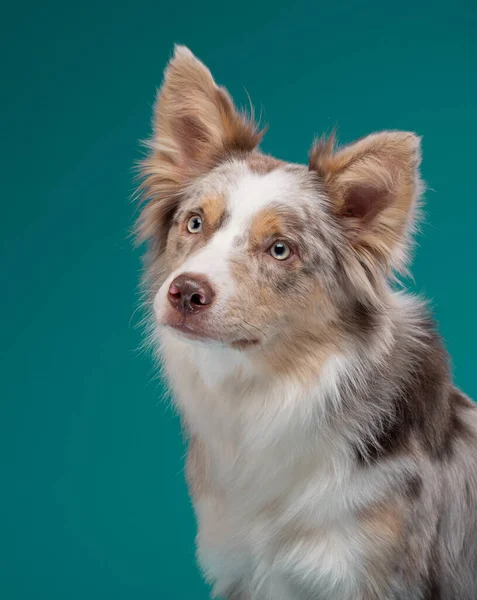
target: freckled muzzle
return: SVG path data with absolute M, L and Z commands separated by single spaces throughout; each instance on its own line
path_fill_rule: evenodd
M 156 297 L 154 307 L 158 324 L 172 329 L 189 339 L 217 343 L 226 344 L 236 349 L 245 350 L 260 343 L 256 336 L 260 329 L 247 325 L 240 315 L 231 315 L 226 303 L 218 302 L 220 294 L 205 275 L 191 272 L 185 272 L 172 279 Z

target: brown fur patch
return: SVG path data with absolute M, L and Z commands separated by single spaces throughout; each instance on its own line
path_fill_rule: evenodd
M 360 511 L 358 516 L 363 532 L 368 539 L 369 551 L 367 558 L 367 566 L 366 575 L 369 597 L 375 600 L 382 600 L 382 591 L 386 589 L 389 584 L 391 574 L 395 567 L 396 563 L 400 559 L 397 555 L 404 532 L 404 520 L 402 512 L 396 504 L 391 503 L 378 503 Z
M 302 234 L 304 228 L 307 224 L 301 216 L 292 207 L 280 204 L 273 204 L 256 214 L 251 223 L 251 233 L 252 247 L 256 248 L 266 241 L 273 238 L 286 238 L 290 240 L 297 246 L 296 251 L 301 243 Z M 307 247 L 308 252 L 311 247 Z
M 289 339 L 282 339 L 272 346 L 266 348 L 263 354 L 264 361 L 276 374 L 292 376 L 306 386 L 307 382 L 315 381 L 324 365 L 335 349 L 332 340 L 326 339 L 333 336 L 328 332 L 321 337 L 313 333 L 304 330 Z
M 262 211 L 254 217 L 251 226 L 251 238 L 253 247 L 259 247 L 266 241 L 274 237 L 279 237 L 285 235 L 285 228 L 282 217 L 278 211 L 272 208 L 269 208 Z
M 364 529 L 371 537 L 390 542 L 396 546 L 399 544 L 400 536 L 403 530 L 403 521 L 397 506 L 393 504 L 380 503 L 362 510 L 358 515 L 358 517 Z
M 201 203 L 202 210 L 203 210 L 207 225 L 214 230 L 220 227 L 221 223 L 222 223 L 226 213 L 226 201 L 223 195 L 213 195 L 211 196 L 206 196 Z

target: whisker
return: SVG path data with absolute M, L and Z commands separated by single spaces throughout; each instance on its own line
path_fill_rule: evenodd
M 128 327 L 131 327 L 131 323 L 133 319 L 137 312 L 143 309 L 147 309 L 145 308 L 149 305 L 152 305 L 152 301 L 143 301 L 134 309 L 132 313 L 128 323 Z M 144 318 L 140 320 L 142 321 L 141 322 L 145 319 Z

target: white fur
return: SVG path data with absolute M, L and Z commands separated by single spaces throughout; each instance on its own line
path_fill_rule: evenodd
M 351 459 L 341 437 L 332 435 L 323 416 L 323 404 L 333 400 L 340 373 L 352 366 L 348 357 L 332 357 L 314 386 L 304 390 L 296 381 L 261 381 L 253 362 L 234 350 L 212 346 L 192 345 L 171 332 L 163 332 L 162 345 L 167 373 L 174 389 L 176 399 L 192 434 L 198 434 L 206 444 L 214 481 L 221 491 L 199 500 L 195 506 L 199 522 L 198 553 L 200 563 L 215 585 L 216 594 L 223 594 L 238 578 L 247 582 L 253 599 L 265 600 L 315 598 L 317 588 L 337 599 L 354 600 L 362 598 L 364 565 L 368 550 L 367 542 L 361 538 L 355 511 L 382 497 L 395 477 L 413 466 L 402 460 L 374 470 L 372 478 L 357 475 L 351 468 Z M 249 380 L 246 401 L 227 389 L 226 376 L 241 369 L 245 381 Z M 287 538 L 290 528 L 320 535 Z M 281 506 L 273 507 L 278 496 Z M 317 426 L 322 435 L 316 436 Z

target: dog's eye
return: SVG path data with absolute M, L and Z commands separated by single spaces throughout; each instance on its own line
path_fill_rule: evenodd
M 291 249 L 286 243 L 282 242 L 276 242 L 270 247 L 269 251 L 270 255 L 274 258 L 282 261 L 288 259 L 291 254 Z
M 189 218 L 187 225 L 187 228 L 190 233 L 197 233 L 201 231 L 202 227 L 202 219 L 199 215 L 195 215 Z

